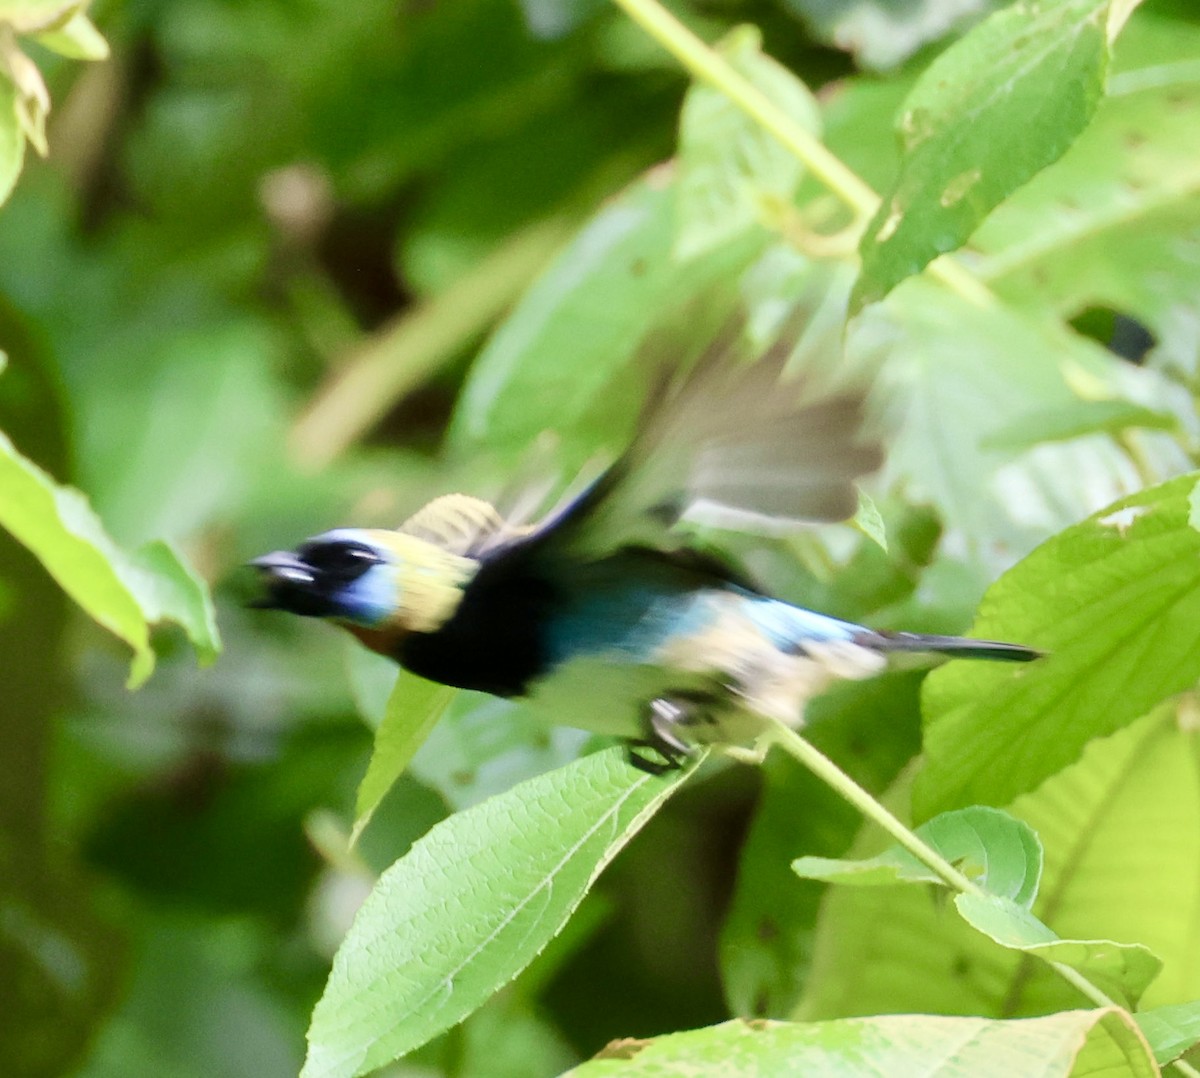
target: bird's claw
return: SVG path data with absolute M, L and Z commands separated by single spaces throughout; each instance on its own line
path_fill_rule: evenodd
M 692 751 L 693 745 L 682 735 L 686 728 L 705 716 L 701 708 L 702 701 L 676 696 L 654 698 L 647 705 L 643 716 L 647 737 L 627 742 L 627 758 L 632 766 L 652 775 L 660 775 L 681 768 Z

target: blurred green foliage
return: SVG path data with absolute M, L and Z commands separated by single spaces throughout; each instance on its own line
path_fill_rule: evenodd
M 694 0 L 668 5 L 792 120 L 889 198 L 881 214 L 908 222 L 876 273 L 868 234 L 861 296 L 878 297 L 933 256 L 972 238 L 955 265 L 906 281 L 847 323 L 862 216 L 715 88 L 691 87 L 676 62 L 612 4 L 566 0 L 380 0 L 237 4 L 222 0 L 97 0 L 89 15 L 60 3 L 0 0 L 0 194 L 17 184 L 0 214 L 0 426 L 13 441 L 0 470 L 0 520 L 109 629 L 158 664 L 145 688 L 127 693 L 129 647 L 80 614 L 22 544 L 0 534 L 0 1071 L 9 1076 L 284 1076 L 300 1070 L 309 1018 L 352 915 L 380 875 L 437 822 L 576 758 L 587 740 L 570 729 L 545 730 L 514 705 L 459 696 L 394 786 L 397 759 L 371 753 L 395 673 L 322 628 L 247 612 L 246 558 L 340 523 L 394 525 L 425 499 L 451 488 L 502 498 L 528 482 L 563 482 L 626 435 L 645 382 L 635 358 L 644 335 L 718 282 L 739 293 L 763 335 L 785 305 L 809 314 L 795 361 L 818 380 L 869 371 L 891 439 L 887 468 L 871 486 L 888 549 L 843 526 L 787 540 L 708 534 L 782 597 L 886 628 L 964 631 L 990 581 L 1052 535 L 1060 537 L 993 593 L 986 622 L 1046 646 L 1085 641 L 1045 692 L 1070 694 L 1091 654 L 1111 679 L 1076 706 L 1060 740 L 1053 706 L 1023 712 L 972 670 L 941 671 L 925 693 L 933 759 L 916 786 L 921 806 L 1000 802 L 1040 832 L 1048 867 L 1037 912 L 1064 938 L 1148 943 L 1167 961 L 1148 998 L 1164 1012 L 1199 995 L 1192 957 L 1196 851 L 1179 836 L 1200 834 L 1193 702 L 1159 703 L 1196 680 L 1185 617 L 1164 624 L 1162 648 L 1110 634 L 1087 644 L 1089 624 L 1120 625 L 1124 606 L 1100 609 L 1106 569 L 1080 565 L 1109 532 L 1129 539 L 1138 617 L 1187 608 L 1190 561 L 1156 592 L 1175 555 L 1149 545 L 1163 520 L 1077 523 L 1106 505 L 1194 467 L 1200 362 L 1200 159 L 1195 136 L 1200 17 L 1186 0 L 1146 0 L 1107 56 L 1103 2 L 1065 2 L 1089 49 L 1016 76 L 1015 113 L 939 109 L 937 77 L 988 80 L 986 35 L 954 41 L 998 4 L 923 0 Z M 825 890 L 788 868 L 794 857 L 877 853 L 854 813 L 789 759 L 718 771 L 678 792 L 609 868 L 550 947 L 470 1018 L 392 1066 L 394 1075 L 531 1078 L 562 1073 L 615 1037 L 648 1036 L 744 1016 L 836 1018 L 892 1010 L 1030 1014 L 1079 1004 L 1049 973 L 948 922 L 919 890 Z M 904 814 L 921 723 L 920 673 L 899 673 L 819 699 L 809 715 L 813 742 Z M 1098 1069 L 1132 1028 L 1107 1019 L 1067 1023 Z M 914 165 L 892 127 L 919 106 L 943 127 Z M 1068 117 L 1030 116 L 1067 69 L 1087 100 Z M 1192 558 L 1187 479 L 1162 494 L 1176 546 Z M 27 512 L 30 497 L 77 504 L 53 479 L 84 491 L 107 535 L 59 509 Z M 1053 589 L 1069 568 L 1080 578 L 1079 624 L 1055 625 Z M 217 645 L 207 596 L 189 566 L 211 587 L 224 653 L 203 670 L 194 660 Z M 1035 752 L 980 734 L 1034 723 Z M 57 518 L 58 563 L 28 521 Z M 963 175 L 1001 157 L 977 201 Z M 719 1026 L 682 1063 L 727 1051 Z M 112 579 L 83 569 L 98 549 Z

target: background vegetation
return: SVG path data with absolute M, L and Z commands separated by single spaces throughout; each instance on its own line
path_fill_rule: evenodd
M 414 1049 L 388 1073 L 488 1078 L 558 1075 L 614 1040 L 708 1027 L 732 1016 L 811 1020 L 912 1012 L 980 1018 L 723 1028 L 587 1066 L 581 1074 L 637 1074 L 690 1061 L 754 1073 L 845 1072 L 844 1051 L 895 1075 L 945 1058 L 973 1073 L 1008 1074 L 1032 1057 L 1050 1073 L 1155 1073 L 1132 1018 L 1096 1003 L 1135 1007 L 1160 1064 L 1200 1037 L 1200 777 L 1194 688 L 1200 676 L 1200 532 L 1194 527 L 1200 333 L 1200 14 L 1185 0 L 1047 0 L 1006 8 L 980 0 L 711 0 L 670 6 L 710 52 L 643 1 L 257 2 L 126 0 L 79 9 L 41 0 L 0 0 L 0 192 L 15 187 L 0 213 L 0 427 L 0 583 L 0 1070 L 12 1075 L 288 1076 L 303 1065 L 306 1028 L 354 912 L 390 864 L 317 1012 L 308 1074 L 349 1074 Z M 787 306 L 811 312 L 795 361 L 819 378 L 850 368 L 871 372 L 891 445 L 861 523 L 782 540 L 711 534 L 781 597 L 885 628 L 965 631 L 1015 638 L 1054 653 L 1025 674 L 955 663 L 931 675 L 897 673 L 833 693 L 812 708 L 809 739 L 906 820 L 963 873 L 954 904 L 930 896 L 939 872 L 894 852 L 863 866 L 888 840 L 793 758 L 776 751 L 762 769 L 712 767 L 676 786 L 635 776 L 570 728 L 543 729 L 512 705 L 428 691 L 319 627 L 246 611 L 245 559 L 340 523 L 391 525 L 450 488 L 496 498 L 528 481 L 567 480 L 598 452 L 620 446 L 642 390 L 636 347 L 653 325 L 717 282 L 738 291 L 763 335 Z M 470 936 L 534 897 L 539 917 L 491 951 Z M 612 835 L 592 847 L 571 842 L 619 804 Z M 401 929 L 423 900 L 434 917 L 406 944 Z M 418 750 L 412 723 L 446 712 Z M 433 954 L 408 987 L 388 977 Z M 373 970 L 368 929 L 390 946 Z

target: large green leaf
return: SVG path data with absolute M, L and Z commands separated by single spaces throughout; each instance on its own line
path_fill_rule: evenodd
M 358 1075 L 391 1061 L 461 1020 L 523 969 L 559 931 L 602 870 L 692 770 L 657 779 L 632 769 L 615 748 L 530 780 L 437 825 L 381 877 L 339 949 L 325 992 L 312 1017 L 305 1078 Z
M 804 173 L 802 162 L 718 89 L 699 82 L 688 91 L 681 114 L 678 158 L 677 207 L 679 230 L 673 251 L 684 260 L 738 236 L 763 218 L 766 203 L 789 204 Z M 820 112 L 810 91 L 794 74 L 761 51 L 761 34 L 755 26 L 736 28 L 717 48 L 729 65 L 781 108 L 801 127 L 818 136 L 820 132 Z
M 1168 704 L 1111 737 L 1090 743 L 1080 761 L 1013 803 L 1009 809 L 1036 829 L 1046 848 L 1041 894 L 1035 910 L 1063 937 L 1099 937 L 1145 944 L 1163 959 L 1163 970 L 1143 998 L 1151 1006 L 1200 998 L 1200 945 L 1194 935 L 1195 912 L 1200 906 L 1200 882 L 1192 868 L 1200 859 L 1200 747 L 1191 724 L 1192 703 L 1188 697 Z M 1027 967 L 1022 988 L 1032 1001 L 1048 1001 L 1058 992 L 1048 971 Z
M 1109 36 L 1120 24 L 1120 12 L 1110 13 L 1109 0 L 1050 0 L 1036 5 L 1015 4 L 996 13 L 937 58 L 923 74 L 904 104 L 896 125 L 904 151 L 899 173 L 866 231 L 861 246 L 863 270 L 855 292 L 855 306 L 879 300 L 901 280 L 921 270 L 930 260 L 963 244 L 990 210 L 1044 167 L 1056 160 L 1087 125 L 1102 95 L 1109 54 Z
M 641 1041 L 617 1041 L 595 1059 L 569 1072 L 569 1078 L 664 1078 L 669 1075 L 718 1073 L 729 1078 L 758 1078 L 763 1075 L 801 1074 L 815 1078 L 879 1075 L 970 1076 L 974 1078 L 1044 1078 L 1114 1074 L 1150 1077 L 1158 1073 L 1131 1017 L 1120 1010 L 1069 1011 L 1038 1018 L 1005 1021 L 909 1014 L 803 1024 L 774 1022 L 729 1022 L 708 1028 Z
M 972 268 L 1005 299 L 1027 310 L 1042 308 L 1070 317 L 1090 304 L 1105 304 L 1139 318 L 1159 336 L 1161 354 L 1191 373 L 1195 367 L 1195 350 L 1180 324 L 1200 285 L 1200 263 L 1194 253 L 1200 238 L 1200 154 L 1195 153 L 1195 116 L 1200 104 L 1200 73 L 1194 59 L 1200 49 L 1200 27 L 1180 19 L 1167 19 L 1146 11 L 1131 22 L 1119 45 L 1109 91 L 1090 126 L 1059 162 L 1039 175 L 994 212 L 973 237 L 972 246 L 983 253 Z
M 1047 657 L 1016 670 L 975 663 L 950 663 L 927 679 L 924 697 L 926 764 L 917 780 L 914 802 L 918 818 L 972 803 L 1004 804 L 1075 760 L 1090 739 L 1113 731 L 1144 714 L 1167 697 L 1194 685 L 1200 676 L 1200 535 L 1189 523 L 1189 499 L 1198 479 L 1190 474 L 1118 502 L 1050 540 L 998 581 L 986 596 L 973 631 L 987 638 L 1014 640 L 1047 650 Z
M 1131 973 L 1134 988 L 1154 966 L 1127 944 L 1146 944 L 1163 958 L 1163 969 L 1142 997 L 1148 1006 L 1175 1003 L 1200 997 L 1200 976 L 1193 928 L 1200 887 L 1193 868 L 1200 856 L 1200 775 L 1196 737 L 1186 716 L 1190 706 L 1177 719 L 1175 707 L 1166 707 L 1113 736 L 1091 743 L 1081 759 L 1008 807 L 1010 813 L 1036 830 L 1046 850 L 1041 886 L 1032 912 L 1043 924 L 1027 932 L 1010 909 L 1004 916 L 1006 938 L 1037 944 L 1039 935 L 1072 962 L 1082 959 L 1098 979 Z M 833 887 L 827 898 L 818 931 L 813 970 L 800 1017 L 823 1017 L 887 1011 L 927 1010 L 948 1013 L 1040 1013 L 1077 1004 L 1079 997 L 1043 961 L 999 948 L 911 886 L 888 888 Z M 854 850 L 867 857 L 880 845 L 865 833 Z M 1047 924 L 1070 945 L 1065 947 L 1045 935 Z M 906 791 L 897 788 L 890 800 L 898 804 Z
M 575 470 L 614 437 L 626 433 L 645 388 L 645 374 L 628 376 L 637 347 L 651 326 L 715 280 L 733 278 L 761 246 L 761 240 L 749 240 L 679 266 L 670 255 L 675 234 L 676 194 L 668 173 L 654 173 L 604 208 L 547 269 L 477 358 L 460 398 L 451 431 L 453 448 L 478 455 L 482 448 L 513 455 L 528 449 L 547 428 L 562 433 L 555 461 Z
M 184 626 L 204 661 L 213 659 L 219 646 L 213 611 L 206 587 L 165 543 L 149 544 L 131 557 L 115 545 L 81 493 L 58 485 L 41 469 L 23 457 L 6 437 L 0 433 L 0 524 L 33 552 L 65 591 L 93 618 L 128 644 L 134 652 L 129 679 L 131 687 L 141 684 L 154 669 L 154 652 L 150 645 L 150 626 L 167 619 Z
M 1078 408 L 1077 385 L 1084 385 L 1094 397 L 1115 400 L 1143 389 L 1144 376 L 1075 334 L 1000 305 L 978 307 L 923 280 L 913 280 L 854 321 L 846 347 L 851 360 L 879 366 L 880 396 L 886 394 L 894 419 L 884 483 L 898 486 L 909 500 L 928 500 L 937 508 L 948 530 L 960 532 L 970 558 L 996 573 L 1043 540 L 1110 501 L 1139 488 L 1144 481 L 1115 442 L 1102 437 L 1039 446 L 1036 454 L 1022 453 L 1004 437 L 1045 416 Z
M 1164 1065 L 1177 1058 L 1200 1042 L 1200 1001 L 1185 1004 L 1169 1005 L 1138 1012 L 1135 1016 L 1140 1029 L 1151 1046 L 1157 1062 Z

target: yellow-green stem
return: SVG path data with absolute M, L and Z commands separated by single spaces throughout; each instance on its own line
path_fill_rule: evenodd
M 771 742 L 781 747 L 860 811 L 864 816 L 877 824 L 910 853 L 937 874 L 948 886 L 961 893 L 982 894 L 981 889 L 936 852 L 834 763 L 793 730 L 781 723 L 774 722 L 768 736 Z
M 982 890 L 936 852 L 828 758 L 793 730 L 780 722 L 772 722 L 767 735 L 768 742 L 780 747 L 843 797 L 866 817 L 882 828 L 900 845 L 939 876 L 951 888 L 961 893 L 983 894 Z M 1091 1002 L 1098 1006 L 1118 1008 L 1122 1006 L 1074 968 L 1056 961 L 1049 961 L 1048 965 L 1064 980 L 1070 984 Z M 1200 1078 L 1200 1073 L 1181 1061 L 1177 1061 L 1174 1069 L 1190 1078 Z
M 396 400 L 424 379 L 475 334 L 483 332 L 523 290 L 566 237 L 569 225 L 559 218 L 549 218 L 518 232 L 442 293 L 406 311 L 356 347 L 317 392 L 288 435 L 290 456 L 299 467 L 315 471 L 325 466 L 383 416 Z
M 880 202 L 879 196 L 820 141 L 797 124 L 697 36 L 655 0 L 613 0 L 635 21 L 676 58 L 695 77 L 711 84 L 770 132 L 800 160 L 812 173 L 861 217 L 868 218 L 874 214 Z
M 759 123 L 795 155 L 816 178 L 854 211 L 859 229 L 876 213 L 881 201 L 878 194 L 819 140 L 792 119 L 656 0 L 613 0 L 622 9 L 679 62 L 694 78 L 706 82 L 722 92 L 745 113 Z M 967 300 L 980 306 L 990 306 L 995 300 L 990 290 L 962 265 L 946 255 L 931 262 L 927 272 Z

